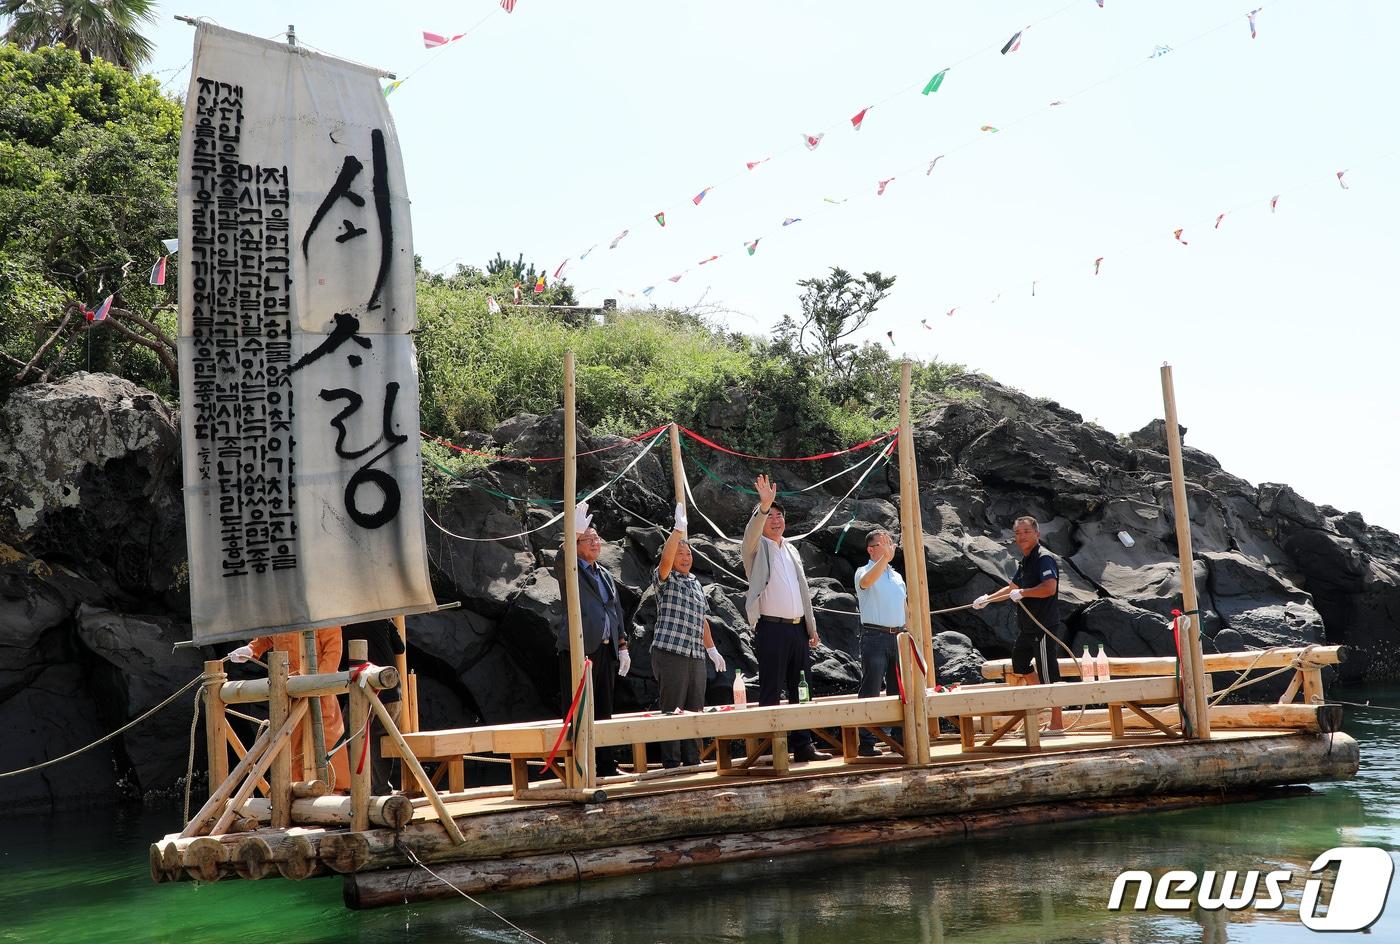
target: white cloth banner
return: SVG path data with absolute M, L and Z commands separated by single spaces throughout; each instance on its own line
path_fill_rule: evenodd
M 409 204 L 397 139 L 374 69 L 201 23 L 198 28 L 181 142 L 179 200 L 181 430 L 194 640 L 200 644 L 434 610 L 423 528 L 416 354 L 410 332 L 416 321 Z

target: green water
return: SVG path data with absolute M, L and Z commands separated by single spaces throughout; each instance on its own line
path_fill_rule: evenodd
M 1203 809 L 1028 828 L 950 846 L 912 845 L 805 855 L 484 896 L 482 901 L 546 942 L 666 942 L 737 941 L 830 944 L 873 942 L 1101 942 L 1111 944 L 1327 941 L 1297 920 L 1298 891 L 1311 860 L 1334 845 L 1371 845 L 1400 851 L 1400 801 L 1394 788 L 1400 768 L 1400 712 L 1348 708 L 1347 731 L 1361 743 L 1362 770 L 1352 782 L 1319 786 L 1313 795 Z M 153 885 L 148 877 L 147 852 L 150 841 L 178 828 L 178 810 L 135 813 L 101 812 L 58 820 L 0 822 L 0 942 L 224 944 L 228 943 L 526 941 L 484 910 L 464 900 L 356 913 L 341 908 L 339 879 Z M 1289 903 L 1282 912 L 1109 913 L 1105 907 L 1115 875 L 1124 869 L 1292 869 L 1298 879 L 1288 887 Z M 1400 942 L 1400 892 L 1395 890 L 1369 941 Z M 1400 707 L 1400 690 L 1336 693 L 1338 698 Z

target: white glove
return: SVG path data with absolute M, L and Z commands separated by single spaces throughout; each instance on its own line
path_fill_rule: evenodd
M 683 533 L 687 533 L 688 529 L 688 522 L 686 510 L 684 503 L 677 503 L 675 507 L 674 522 L 674 530 Z
M 717 673 L 723 673 L 726 668 L 725 661 L 716 646 L 706 647 L 706 652 L 713 664 Z
M 1023 596 L 1023 591 L 1020 589 L 1013 589 L 1009 594 L 1009 599 L 1014 602 L 1017 602 L 1021 600 Z
M 592 517 L 588 512 L 588 501 L 577 502 L 575 509 L 575 530 L 577 535 L 581 535 L 589 529 L 591 523 Z
M 246 663 L 254 658 L 254 653 L 250 645 L 245 645 L 232 650 L 225 658 L 235 663 Z
M 989 594 L 982 594 L 972 603 L 972 607 L 979 610 L 987 606 L 989 601 Z
M 621 649 L 618 653 L 619 666 L 618 671 L 618 676 L 625 676 L 629 673 L 631 665 L 631 658 L 629 649 Z

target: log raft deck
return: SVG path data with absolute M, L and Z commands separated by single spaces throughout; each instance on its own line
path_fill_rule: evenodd
M 1343 660 L 1341 648 L 1317 646 L 1201 656 L 1193 581 L 1184 581 L 1179 658 L 1111 659 L 1111 680 L 1021 686 L 1003 661 L 983 665 L 984 683 L 937 691 L 909 410 L 909 364 L 903 366 L 899 450 L 902 527 L 909 595 L 908 631 L 899 635 L 900 694 L 861 699 L 849 695 L 773 707 L 732 708 L 683 715 L 625 714 L 595 722 L 576 617 L 571 626 L 573 680 L 583 707 L 571 725 L 552 721 L 436 731 L 418 731 L 414 678 L 402 665 L 288 677 L 286 653 L 271 652 L 267 680 L 228 682 L 219 661 L 204 664 L 210 798 L 181 832 L 151 844 L 150 871 L 155 882 L 343 875 L 347 906 L 368 907 L 482 891 L 894 840 L 952 840 L 1000 827 L 1255 798 L 1287 785 L 1350 778 L 1360 766 L 1357 743 L 1339 730 L 1342 707 L 1325 703 L 1321 669 Z M 347 695 L 352 777 L 347 796 L 329 794 L 304 744 L 303 769 L 293 772 L 291 742 L 313 698 Z M 1212 673 L 1292 674 L 1282 699 L 1275 704 L 1211 705 Z M 572 353 L 565 361 L 565 594 L 579 613 L 573 517 Z M 404 790 L 389 796 L 371 796 L 368 764 L 361 764 L 371 716 L 387 731 L 380 750 L 401 760 Z M 1162 370 L 1180 559 L 1192 560 L 1170 367 Z M 691 769 L 652 770 L 647 746 L 680 738 L 708 738 L 708 760 Z M 464 789 L 464 760 L 488 754 L 511 766 L 511 786 Z M 227 722 L 228 705 L 266 701 L 270 720 L 246 749 Z M 809 728 L 836 750 L 831 760 L 790 765 L 786 732 Z M 593 768 L 595 747 L 631 748 L 632 774 L 600 779 Z M 1040 719 L 1050 707 L 1065 708 L 1067 736 L 1042 738 Z M 403 725 L 395 725 L 376 693 L 403 683 Z M 860 730 L 873 730 L 888 751 L 870 759 L 856 754 Z M 677 435 L 672 427 L 672 457 L 678 501 L 684 501 Z M 365 663 L 365 642 L 350 642 L 351 663 Z M 1079 679 L 1078 663 L 1061 659 L 1062 677 Z

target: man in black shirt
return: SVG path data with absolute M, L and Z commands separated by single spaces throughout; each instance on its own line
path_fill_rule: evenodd
M 1052 556 L 1040 546 L 1040 534 L 1035 517 L 1023 516 L 1016 519 L 1013 528 L 1014 540 L 1023 557 L 1007 586 L 993 593 L 980 595 L 972 606 L 980 610 L 989 603 L 1011 601 L 1020 604 L 1016 609 L 1019 631 L 1012 653 L 1012 677 L 1007 679 L 1010 684 L 1050 684 L 1060 681 L 1057 650 L 1059 645 L 1040 626 L 1063 638 L 1058 602 L 1058 565 Z M 1050 727 L 1041 736 L 1063 736 L 1062 708 L 1052 708 Z

